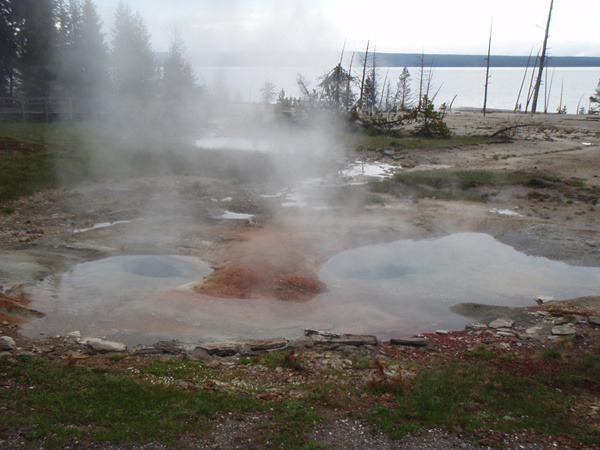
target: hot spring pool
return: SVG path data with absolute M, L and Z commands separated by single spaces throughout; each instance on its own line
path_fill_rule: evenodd
M 546 295 L 561 299 L 600 294 L 600 268 L 578 267 L 540 257 L 527 256 L 485 234 L 461 233 L 435 239 L 415 241 L 403 240 L 348 250 L 335 256 L 325 263 L 319 274 L 329 289 L 307 303 L 290 303 L 273 300 L 215 298 L 197 294 L 181 286 L 201 278 L 211 271 L 207 264 L 196 258 L 177 256 L 118 256 L 76 265 L 68 273 L 51 276 L 30 289 L 34 307 L 47 315 L 26 326 L 23 332 L 31 336 L 79 331 L 85 336 L 104 337 L 122 341 L 130 345 L 153 342 L 159 339 L 174 338 L 190 341 L 222 339 L 247 339 L 279 336 L 298 337 L 308 327 L 340 332 L 376 334 L 381 337 L 402 336 L 438 329 L 460 329 L 470 320 L 451 311 L 450 307 L 463 301 L 508 306 L 531 306 L 536 295 Z

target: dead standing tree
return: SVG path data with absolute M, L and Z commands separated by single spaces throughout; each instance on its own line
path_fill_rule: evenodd
M 519 103 L 524 84 L 527 74 L 529 67 L 533 49 L 533 47 L 529 55 L 527 62 L 526 68 L 524 72 L 523 77 L 518 94 L 515 105 L 514 109 L 514 113 L 520 110 L 520 103 Z
M 547 44 L 549 33 L 549 26 L 550 26 L 553 3 L 554 0 L 551 0 L 550 5 L 547 21 L 541 55 L 537 79 L 534 89 L 531 112 L 534 114 L 536 113 L 538 97 L 542 79 L 543 70 L 546 63 L 547 51 Z
M 369 46 L 369 42 L 368 40 L 363 63 L 363 69 L 361 83 L 359 102 L 359 110 L 362 110 L 363 108 L 364 89 L 366 73 L 368 56 Z
M 489 78 L 490 60 L 491 47 L 492 39 L 492 35 L 493 19 L 490 25 L 490 30 L 488 48 L 486 63 L 486 74 L 484 94 L 483 115 L 486 116 L 487 99 L 488 91 Z

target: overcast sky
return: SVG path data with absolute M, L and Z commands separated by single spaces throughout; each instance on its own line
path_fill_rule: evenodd
M 533 45 L 534 53 L 541 46 L 550 0 L 190 0 L 127 0 L 126 4 L 141 13 L 150 32 L 154 51 L 167 51 L 170 36 L 176 27 L 184 40 L 189 58 L 193 60 L 206 51 L 289 50 L 311 50 L 340 51 L 345 40 L 347 50 L 362 50 L 369 39 L 379 52 L 392 52 L 482 54 L 486 52 L 491 18 L 494 26 L 492 54 L 528 55 Z M 600 56 L 600 0 L 555 0 L 551 25 L 550 54 L 557 56 Z M 109 43 L 114 13 L 119 0 L 95 0 L 105 26 Z

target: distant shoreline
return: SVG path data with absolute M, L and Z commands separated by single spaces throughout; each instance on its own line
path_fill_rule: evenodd
M 194 61 L 195 65 L 205 67 L 271 67 L 337 64 L 341 54 L 332 52 L 217 52 L 203 55 L 199 61 Z M 376 62 L 378 67 L 421 67 L 421 57 L 425 67 L 453 67 L 457 68 L 486 67 L 486 55 L 427 54 L 407 53 L 376 53 Z M 553 68 L 563 67 L 582 68 L 600 68 L 600 57 L 554 56 L 550 55 L 547 67 Z M 534 65 L 536 57 L 503 55 L 490 55 L 490 67 L 497 68 L 501 67 L 524 68 L 528 65 L 528 58 L 530 67 Z M 349 65 L 352 52 L 346 52 L 343 65 Z M 356 63 L 364 53 L 360 52 L 354 52 L 354 63 Z M 163 57 L 162 53 L 155 54 L 159 60 Z

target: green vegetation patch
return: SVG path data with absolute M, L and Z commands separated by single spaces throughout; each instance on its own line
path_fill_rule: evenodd
M 261 405 L 251 397 L 232 394 L 224 394 L 199 391 L 193 395 L 164 386 L 155 386 L 137 382 L 133 377 L 77 367 L 65 367 L 58 363 L 39 359 L 24 359 L 16 364 L 0 358 L 0 380 L 10 383 L 11 389 L 4 389 L 2 405 L 5 409 L 0 419 L 0 428 L 14 427 L 26 430 L 26 437 L 33 441 L 44 439 L 45 445 L 57 445 L 71 439 L 83 437 L 97 441 L 132 441 L 141 442 L 152 440 L 171 442 L 187 434 L 199 435 L 207 430 L 206 419 L 227 411 L 249 411 L 262 409 Z
M 499 172 L 475 170 L 455 171 L 457 170 L 429 170 L 397 173 L 393 178 L 370 184 L 372 192 L 389 193 L 396 195 L 407 195 L 417 198 L 428 197 L 447 200 L 489 201 L 489 194 L 470 190 L 475 188 L 486 187 L 492 188 L 513 185 L 522 185 L 530 187 L 550 187 L 561 181 L 557 178 L 543 174 L 524 172 Z
M 384 135 L 378 135 L 372 136 L 364 134 L 354 133 L 343 135 L 340 139 L 347 144 L 356 148 L 361 148 L 369 150 L 386 149 L 395 149 L 399 150 L 408 149 L 439 149 L 453 147 L 473 145 L 495 142 L 495 139 L 488 136 L 457 136 L 453 135 L 446 138 L 425 137 L 411 136 L 395 137 Z
M 175 389 L 169 380 L 199 381 L 212 375 L 203 368 L 201 363 L 189 361 L 157 361 L 146 367 L 129 371 L 115 367 L 90 368 L 68 366 L 57 360 L 31 358 L 21 358 L 17 361 L 0 357 L 0 384 L 3 394 L 0 400 L 0 436 L 6 435 L 9 429 L 17 429 L 34 445 L 43 443 L 45 447 L 61 446 L 76 440 L 80 442 L 161 442 L 167 444 L 182 444 L 186 438 L 205 436 L 220 416 L 232 414 L 234 418 L 257 412 L 264 415 L 264 423 L 256 425 L 256 442 L 270 442 L 285 448 L 301 446 L 305 441 L 303 436 L 306 430 L 321 418 L 311 404 L 302 400 L 265 401 L 243 393 L 233 392 L 217 392 L 200 389 L 190 390 Z
M 398 438 L 423 427 L 439 427 L 451 430 L 459 427 L 469 432 L 481 428 L 506 432 L 533 429 L 545 434 L 570 434 L 587 443 L 600 443 L 600 432 L 583 421 L 576 420 L 570 412 L 570 408 L 579 403 L 576 397 L 540 383 L 533 379 L 518 377 L 501 372 L 485 363 L 467 364 L 451 363 L 444 367 L 421 372 L 406 388 L 393 391 L 396 403 L 394 407 L 375 406 L 366 416 L 370 421 L 393 438 Z

